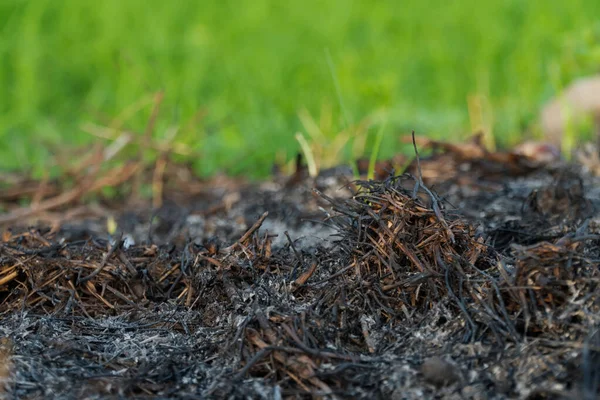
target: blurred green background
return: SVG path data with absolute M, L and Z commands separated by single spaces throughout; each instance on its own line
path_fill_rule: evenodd
M 341 130 L 349 131 L 370 115 L 374 122 L 359 133 L 367 145 L 358 149 L 368 155 L 379 127 L 385 121 L 385 133 L 379 154 L 383 158 L 403 149 L 398 137 L 414 128 L 418 133 L 455 140 L 467 137 L 478 118 L 487 124 L 500 144 L 507 145 L 535 132 L 535 122 L 540 106 L 573 77 L 597 71 L 600 61 L 599 0 L 375 1 L 329 0 L 282 1 L 256 0 L 217 1 L 85 0 L 3 0 L 0 4 L 0 169 L 17 169 L 37 174 L 51 165 L 52 153 L 100 140 L 83 129 L 86 123 L 128 129 L 143 134 L 151 112 L 153 94 L 162 90 L 165 95 L 153 134 L 155 141 L 168 140 L 185 147 L 196 170 L 204 176 L 220 171 L 257 177 L 268 174 L 273 163 L 292 159 L 299 149 L 294 133 L 310 130 L 311 121 L 320 126 L 325 137 L 332 140 Z M 340 153 L 341 157 L 351 157 L 353 136 Z M 303 121 L 297 113 L 306 108 Z

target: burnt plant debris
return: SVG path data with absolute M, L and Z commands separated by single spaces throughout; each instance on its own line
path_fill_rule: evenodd
M 4 395 L 19 398 L 399 398 L 596 398 L 599 394 L 600 363 L 600 225 L 598 179 L 573 166 L 525 163 L 521 156 L 500 155 L 434 143 L 447 156 L 471 167 L 454 169 L 446 182 L 432 175 L 439 157 L 423 158 L 408 166 L 408 173 L 356 181 L 341 167 L 312 178 L 301 174 L 257 185 L 230 181 L 196 182 L 184 174 L 165 168 L 182 187 L 162 186 L 159 207 L 108 199 L 89 205 L 74 196 L 50 203 L 38 194 L 39 214 L 33 206 L 21 211 L 14 203 L 18 189 L 3 197 L 8 209 L 0 245 L 0 378 Z M 487 173 L 489 167 L 516 162 L 511 174 Z M 61 195 L 57 185 L 46 183 L 51 199 Z M 38 193 L 29 181 L 22 193 Z M 25 216 L 37 217 L 28 228 Z
M 499 256 L 494 249 L 486 245 L 482 236 L 476 234 L 476 228 L 460 216 L 449 213 L 444 209 L 441 200 L 425 186 L 410 176 L 399 176 L 380 181 L 356 182 L 360 188 L 350 201 L 332 201 L 333 209 L 340 215 L 334 218 L 342 236 L 339 246 L 349 257 L 349 269 L 347 274 L 353 277 L 343 286 L 350 292 L 364 294 L 356 302 L 376 305 L 374 309 L 369 310 L 369 315 L 385 323 L 393 321 L 392 325 L 409 322 L 415 318 L 415 312 L 421 317 L 436 304 L 449 300 L 466 321 L 466 335 L 470 340 L 478 337 L 476 319 L 485 320 L 490 327 L 499 322 L 505 334 L 515 334 L 505 311 L 489 309 L 490 305 L 482 303 L 482 298 L 492 299 L 497 295 L 498 285 L 496 280 Z M 494 307 L 502 307 L 501 301 Z

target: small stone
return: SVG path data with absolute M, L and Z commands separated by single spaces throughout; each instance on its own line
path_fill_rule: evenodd
M 421 366 L 420 370 L 426 382 L 439 386 L 446 386 L 460 380 L 460 375 L 457 369 L 457 367 L 439 357 L 433 357 L 426 360 Z

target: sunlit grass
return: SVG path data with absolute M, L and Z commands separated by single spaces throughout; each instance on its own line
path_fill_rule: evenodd
M 375 139 L 375 143 L 372 149 L 371 155 L 369 160 L 368 175 L 368 179 L 374 179 L 376 162 L 381 146 L 386 125 L 386 121 L 383 121 L 377 132 Z
M 600 2 L 595 0 L 553 1 L 428 1 L 412 2 L 349 0 L 285 2 L 262 0 L 160 2 L 156 1 L 6 0 L 0 4 L 0 168 L 17 168 L 41 173 L 52 156 L 52 148 L 89 143 L 98 138 L 81 129 L 89 123 L 143 135 L 152 110 L 151 97 L 161 90 L 165 95 L 152 135 L 155 143 L 168 142 L 176 126 L 178 144 L 190 154 L 178 157 L 192 162 L 199 174 L 211 174 L 221 170 L 261 177 L 269 172 L 278 152 L 291 160 L 300 149 L 295 134 L 311 135 L 301 115 L 321 116 L 323 104 L 330 104 L 327 135 L 347 134 L 348 138 L 328 136 L 323 143 L 346 142 L 336 154 L 341 159 L 354 157 L 358 151 L 371 155 L 375 139 L 368 129 L 359 137 L 350 132 L 375 112 L 385 111 L 388 126 L 378 148 L 379 157 L 388 157 L 403 148 L 397 137 L 414 129 L 419 133 L 454 139 L 468 136 L 472 127 L 479 124 L 493 136 L 487 141 L 504 145 L 518 139 L 533 123 L 540 105 L 573 77 L 595 71 L 600 63 L 600 37 L 596 19 L 600 12 Z M 485 100 L 479 112 L 474 102 L 469 111 L 469 99 Z

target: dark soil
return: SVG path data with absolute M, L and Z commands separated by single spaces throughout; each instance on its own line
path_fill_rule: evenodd
M 452 166 L 452 173 L 421 179 L 415 163 L 407 170 L 413 174 L 351 184 L 350 168 L 327 170 L 314 180 L 301 175 L 253 185 L 230 180 L 200 183 L 195 188 L 166 186 L 163 205 L 155 210 L 143 202 L 86 199 L 27 220 L 7 222 L 0 246 L 0 373 L 6 398 L 233 398 L 349 398 L 596 399 L 600 393 L 600 180 L 572 164 L 509 169 L 504 164 L 469 161 Z M 420 167 L 434 169 L 442 158 L 422 159 Z

